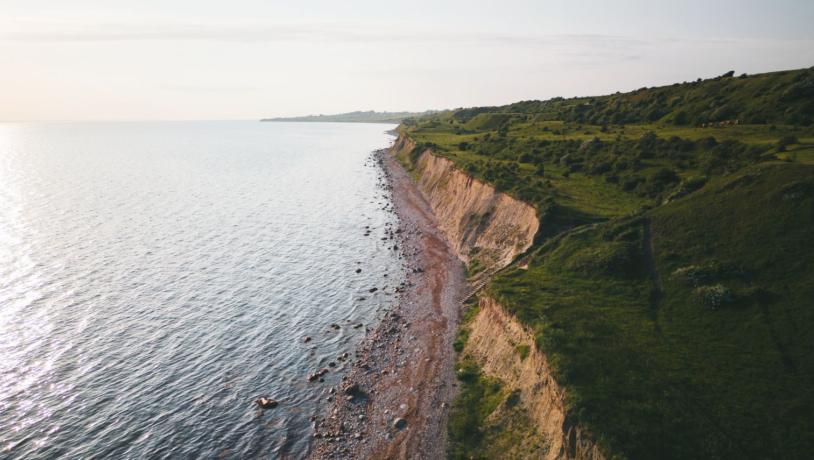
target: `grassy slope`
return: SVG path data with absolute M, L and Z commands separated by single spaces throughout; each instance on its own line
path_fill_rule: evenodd
M 536 427 L 530 419 L 526 410 L 518 404 L 519 394 L 508 390 L 499 379 L 485 376 L 475 360 L 463 357 L 458 363 L 457 374 L 460 384 L 460 392 L 453 404 L 448 429 L 450 436 L 449 458 L 455 460 L 490 459 L 541 459 L 547 451 L 547 447 L 543 439 L 538 436 Z M 462 351 L 468 337 L 468 325 L 478 312 L 478 305 L 470 303 L 466 306 L 462 323 L 455 345 L 457 351 Z
M 744 458 L 803 458 L 814 446 L 812 415 L 814 408 L 814 339 L 811 300 L 814 296 L 814 246 L 810 240 L 814 230 L 814 166 L 770 163 L 747 169 L 701 191 L 637 217 L 608 222 L 573 234 L 539 249 L 528 270 L 510 270 L 497 277 L 491 288 L 493 294 L 538 333 L 538 345 L 552 357 L 560 382 L 570 388 L 570 404 L 580 420 L 603 437 L 610 450 L 637 458 L 739 457 Z M 705 267 L 709 273 L 699 286 L 721 284 L 731 291 L 734 299 L 717 307 L 705 304 L 696 294 L 696 287 L 671 274 L 687 266 Z M 652 240 L 654 261 L 649 260 L 649 235 Z
M 674 124 L 675 110 L 702 115 L 703 97 L 712 107 L 722 86 L 736 85 L 735 97 L 746 98 L 751 114 L 805 113 L 812 98 L 788 99 L 814 71 L 804 70 L 649 90 L 693 103 L 678 106 L 655 122 L 602 126 L 575 121 L 572 113 L 562 108 L 575 99 L 540 103 L 535 114 L 532 103 L 444 113 L 405 124 L 400 128 L 417 142 L 456 162 L 461 168 L 538 207 L 544 229 L 531 253 L 529 270 L 506 269 L 488 289 L 538 334 L 538 346 L 549 354 L 561 382 L 568 387 L 573 414 L 596 433 L 611 452 L 632 458 L 743 457 L 805 458 L 814 446 L 812 332 L 814 317 L 809 299 L 814 298 L 814 245 L 807 241 L 814 232 L 814 127 L 759 124 L 705 128 Z M 648 100 L 639 92 L 611 96 L 633 121 L 637 101 Z M 467 405 L 474 412 L 494 407 L 495 398 L 469 398 Z M 732 299 L 715 306 L 700 295 L 717 290 Z M 779 138 L 794 136 L 797 142 L 781 152 L 776 148 Z M 451 432 L 453 445 L 460 445 L 466 431 Z M 589 118 L 607 112 L 598 109 L 581 112 Z M 757 90 L 768 93 L 765 99 L 754 99 Z M 672 274 L 685 267 L 683 277 Z

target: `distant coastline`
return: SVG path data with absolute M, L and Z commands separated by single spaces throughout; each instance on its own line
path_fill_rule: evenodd
M 328 115 L 312 115 L 293 117 L 278 117 L 261 119 L 260 122 L 341 122 L 364 123 L 390 123 L 399 124 L 407 118 L 417 117 L 434 114 L 437 111 L 413 112 L 387 112 L 365 111 L 356 111 L 347 113 Z

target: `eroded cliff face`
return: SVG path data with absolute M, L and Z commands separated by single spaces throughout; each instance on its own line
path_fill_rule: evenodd
M 428 149 L 421 152 L 413 152 L 415 145 L 407 136 L 400 136 L 393 148 L 393 152 L 404 162 L 409 162 L 419 187 L 434 212 L 440 228 L 447 237 L 460 259 L 472 269 L 486 273 L 507 266 L 517 255 L 526 251 L 531 245 L 539 226 L 539 221 L 535 208 L 504 193 L 498 191 L 490 185 L 471 177 L 456 167 L 452 161 L 435 155 Z
M 528 331 L 496 301 L 488 297 L 480 297 L 478 314 L 469 325 L 469 338 L 463 352 L 476 358 L 485 374 L 502 380 L 509 390 L 519 393 L 519 401 L 526 409 L 532 421 L 546 442 L 546 460 L 575 459 L 596 460 L 605 458 L 591 435 L 570 420 L 565 405 L 565 392 L 554 379 L 546 357 L 536 349 L 533 335 Z
M 529 248 L 539 227 L 539 220 L 534 207 L 497 190 L 489 184 L 473 178 L 456 167 L 452 161 L 436 155 L 429 149 L 417 150 L 414 141 L 401 134 L 390 151 L 412 172 L 419 189 L 430 204 L 438 224 L 461 260 L 483 280 L 510 263 Z M 566 409 L 564 389 L 557 384 L 544 354 L 537 350 L 533 335 L 528 331 L 498 303 L 489 297 L 481 296 L 478 314 L 466 327 L 470 329 L 463 354 L 474 357 L 486 375 L 500 379 L 508 391 L 518 395 L 533 427 L 545 441 L 544 458 L 552 460 L 567 459 L 596 460 L 605 458 L 590 434 L 571 421 Z M 496 418 L 507 415 L 498 409 L 489 417 Z M 539 451 L 535 451 L 526 456 L 539 459 Z M 504 430 L 511 424 L 497 423 Z M 523 449 L 510 454 L 514 459 Z

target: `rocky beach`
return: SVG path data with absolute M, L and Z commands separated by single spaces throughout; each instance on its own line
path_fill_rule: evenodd
M 380 323 L 369 330 L 366 338 L 355 353 L 348 371 L 339 384 L 323 390 L 329 405 L 323 415 L 313 417 L 314 431 L 310 458 L 443 458 L 446 447 L 446 423 L 450 403 L 455 393 L 453 342 L 457 328 L 460 305 L 468 293 L 463 266 L 438 227 L 430 206 L 406 171 L 387 150 L 379 150 L 372 157 L 382 170 L 381 188 L 389 195 L 398 220 L 398 227 L 385 229 L 385 236 L 404 260 L 406 279 L 394 289 L 393 304 Z

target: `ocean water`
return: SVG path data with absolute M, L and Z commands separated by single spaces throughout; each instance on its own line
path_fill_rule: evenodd
M 378 184 L 379 172 L 369 159 L 370 151 L 388 145 L 390 125 L 233 122 L 169 122 L 165 123 L 0 124 L 0 458 L 301 458 L 307 450 L 311 416 L 324 406 L 324 389 L 342 376 L 341 366 L 326 376 L 327 383 L 307 383 L 307 376 L 344 352 L 352 352 L 366 331 L 351 324 L 373 324 L 392 299 L 381 287 L 396 284 L 402 275 L 398 260 L 382 238 L 385 223 L 396 221 Z M 276 409 L 260 410 L 252 401 L 265 393 L 281 401 Z

